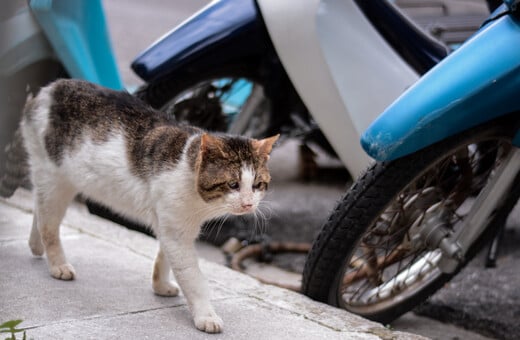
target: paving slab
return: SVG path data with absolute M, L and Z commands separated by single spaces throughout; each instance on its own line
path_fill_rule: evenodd
M 30 192 L 19 190 L 10 200 L 0 200 L 0 257 L 2 261 L 0 268 L 0 322 L 22 318 L 21 327 L 26 328 L 28 337 L 35 339 L 61 338 L 66 339 L 165 339 L 169 338 L 210 339 L 289 339 L 293 338 L 306 339 L 328 338 L 333 339 L 424 339 L 418 335 L 390 330 L 378 324 L 341 310 L 311 300 L 299 294 L 276 287 L 262 284 L 252 278 L 211 262 L 200 259 L 201 269 L 208 278 L 213 294 L 213 304 L 225 322 L 224 333 L 216 335 L 205 334 L 194 328 L 183 296 L 172 298 L 159 297 L 152 293 L 150 281 L 152 264 L 156 249 L 156 240 L 143 234 L 131 231 L 88 213 L 83 205 L 75 203 L 69 209 L 62 225 L 63 245 L 70 261 L 75 267 L 78 277 L 71 282 L 55 280 L 49 275 L 44 259 L 32 256 L 27 244 L 32 218 Z

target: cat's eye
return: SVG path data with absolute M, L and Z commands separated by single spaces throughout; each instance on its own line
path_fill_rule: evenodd
M 238 182 L 234 181 L 230 181 L 232 182 L 228 182 L 228 185 L 230 189 L 235 190 L 239 189 L 240 186 Z
M 258 182 L 253 185 L 253 189 L 256 190 L 266 190 L 267 188 L 267 183 L 265 182 Z

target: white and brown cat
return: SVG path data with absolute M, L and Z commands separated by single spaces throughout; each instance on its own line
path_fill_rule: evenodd
M 50 274 L 57 279 L 72 280 L 76 275 L 73 267 L 66 259 L 59 236 L 59 227 L 69 202 L 79 193 L 124 215 L 151 226 L 159 241 L 159 250 L 153 267 L 152 286 L 155 293 L 164 296 L 177 296 L 180 290 L 170 279 L 170 269 L 187 300 L 196 328 L 211 333 L 222 331 L 223 323 L 213 308 L 207 283 L 199 269 L 194 243 L 204 221 L 228 214 L 240 215 L 254 212 L 265 193 L 270 179 L 267 163 L 271 150 L 278 136 L 261 140 L 207 133 L 197 128 L 175 124 L 165 115 L 153 109 L 127 93 L 114 91 L 79 80 L 59 80 L 41 89 L 37 96 L 27 101 L 21 125 L 25 148 L 28 154 L 35 199 L 35 213 L 29 244 L 33 254 L 41 256 L 46 253 Z

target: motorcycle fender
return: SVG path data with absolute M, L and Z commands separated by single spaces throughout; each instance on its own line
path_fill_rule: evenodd
M 254 0 L 224 0 L 212 2 L 170 32 L 136 57 L 132 64 L 132 68 L 137 75 L 148 82 L 169 74 L 181 68 L 193 71 L 201 67 L 217 67 L 223 64 L 265 53 L 267 33 Z
M 505 15 L 487 25 L 457 50 L 432 69 L 385 110 L 368 128 L 361 137 L 361 145 L 369 155 L 380 161 L 388 161 L 407 155 L 472 127 L 506 114 L 520 110 L 518 91 L 520 87 L 520 49 L 512 47 L 520 45 L 520 24 L 517 18 L 510 15 Z M 517 134 L 515 140 L 518 145 L 520 138 Z
M 29 5 L 37 21 L 44 31 L 56 54 L 72 78 L 84 79 L 105 86 L 115 89 L 122 89 L 123 85 L 119 74 L 108 36 L 106 21 L 100 0 L 78 0 L 74 1 L 62 0 L 30 0 Z

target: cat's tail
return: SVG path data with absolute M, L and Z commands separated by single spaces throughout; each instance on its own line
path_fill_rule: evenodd
M 6 161 L 4 171 L 5 171 L 0 180 L 0 196 L 6 198 L 11 197 L 18 187 L 25 186 L 29 183 L 29 176 L 28 156 L 23 143 L 23 138 L 20 129 L 18 128 L 11 142 L 5 147 L 5 157 Z
M 29 174 L 28 155 L 25 148 L 20 126 L 18 127 L 10 143 L 8 143 L 4 150 L 0 150 L 4 152 L 5 165 L 3 168 L 3 173 L 0 173 L 0 197 L 8 198 L 12 196 L 18 187 L 30 185 Z M 29 93 L 24 111 L 26 111 L 33 101 L 33 97 Z

